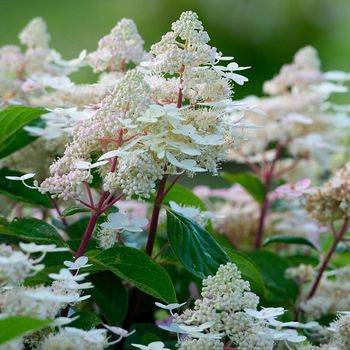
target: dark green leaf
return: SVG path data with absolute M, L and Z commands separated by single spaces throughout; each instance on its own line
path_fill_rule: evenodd
M 262 182 L 255 174 L 247 172 L 241 173 L 227 173 L 225 172 L 220 175 L 225 179 L 231 184 L 237 183 L 244 187 L 249 194 L 259 203 L 262 203 L 264 200 L 266 192 L 264 186 Z
M 124 319 L 127 313 L 128 309 L 128 295 L 125 288 L 120 279 L 110 272 L 106 271 L 101 273 L 92 275 L 91 280 L 94 286 L 94 287 L 91 291 L 92 296 L 92 300 L 97 304 L 106 320 L 110 325 L 117 325 L 121 323 Z
M 94 266 L 89 269 L 92 271 L 101 271 L 108 270 L 114 273 L 122 279 L 132 283 L 138 288 L 144 292 L 167 303 L 171 303 L 176 302 L 176 296 L 174 288 L 170 278 L 165 270 L 142 251 L 129 247 L 114 247 L 103 251 L 94 250 L 87 253 L 89 260 Z
M 98 325 L 102 323 L 102 321 L 92 312 L 85 310 L 78 312 L 71 317 L 75 317 L 78 316 L 79 318 L 68 325 L 71 327 L 78 328 L 85 330 L 89 330 L 96 327 Z
M 226 252 L 231 260 L 237 267 L 240 271 L 243 279 L 249 282 L 251 287 L 251 290 L 260 296 L 262 296 L 266 293 L 266 289 L 261 275 L 256 265 L 248 258 L 242 254 L 232 249 L 226 249 Z
M 12 222 L 8 223 L 3 223 L 0 226 L 0 236 L 3 236 L 15 239 L 16 240 L 28 242 L 33 242 L 39 244 L 55 244 L 58 246 L 66 246 L 66 243 L 54 227 L 41 220 L 33 218 L 15 218 Z
M 74 215 L 78 213 L 87 212 L 91 211 L 87 208 L 79 206 L 74 205 L 74 206 L 69 207 L 65 209 L 64 210 L 61 215 L 61 217 L 65 217 Z
M 15 151 L 23 147 L 31 142 L 37 138 L 31 136 L 23 130 L 23 127 L 27 125 L 37 119 L 47 111 L 43 108 L 39 108 L 20 106 L 12 106 L 0 112 L 0 158 L 4 158 Z
M 193 221 L 167 208 L 167 233 L 170 243 L 175 255 L 187 270 L 199 277 L 202 278 L 215 274 L 219 266 L 228 262 L 229 258 L 209 232 Z
M 0 319 L 0 344 L 5 343 L 11 340 L 28 332 L 36 331 L 45 327 L 49 325 L 53 320 L 40 320 L 25 316 L 10 316 L 5 318 Z
M 48 196 L 40 193 L 40 192 L 34 189 L 31 189 L 23 185 L 23 183 L 19 181 L 15 181 L 6 179 L 6 176 L 22 176 L 23 173 L 5 168 L 0 170 L 0 193 L 12 199 L 12 200 L 39 205 L 43 206 L 47 208 L 52 208 L 51 202 Z M 32 181 L 28 179 L 26 183 L 31 185 Z
M 89 216 L 84 216 L 76 221 L 68 227 L 67 232 L 70 238 L 75 239 L 81 239 L 82 236 L 88 224 L 89 220 Z
M 317 250 L 317 248 L 311 241 L 304 237 L 299 236 L 279 235 L 273 235 L 275 236 L 268 237 L 264 242 L 264 246 L 266 246 L 272 243 L 294 244 L 301 245 L 305 245 Z

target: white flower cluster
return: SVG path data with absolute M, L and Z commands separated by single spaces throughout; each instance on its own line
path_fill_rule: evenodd
M 101 155 L 99 160 L 108 160 L 109 164 L 101 164 L 100 173 L 103 178 L 103 188 L 111 193 L 120 190 L 128 197 L 135 195 L 148 197 L 154 191 L 156 180 L 162 178 L 164 174 L 176 174 L 184 172 L 191 176 L 197 172 L 210 171 L 216 174 L 219 162 L 226 157 L 227 150 L 236 140 L 236 127 L 241 126 L 242 106 L 236 106 L 230 99 L 231 89 L 230 80 L 244 80 L 242 76 L 232 72 L 240 69 L 236 63 L 230 63 L 227 67 L 214 65 L 220 60 L 231 60 L 231 57 L 223 57 L 207 44 L 209 39 L 195 13 L 186 11 L 172 27 L 173 30 L 164 36 L 161 41 L 152 47 L 150 60 L 142 63 L 143 69 L 129 71 L 118 83 L 113 92 L 103 99 L 97 112 L 89 119 L 78 124 L 72 133 L 73 140 L 67 147 L 63 157 L 53 164 L 50 169 L 51 176 L 41 184 L 41 191 L 66 199 L 79 196 L 79 186 L 84 181 L 90 182 L 89 171 L 75 167 L 78 161 L 90 161 L 93 154 Z
M 350 270 L 348 267 L 344 267 L 324 273 L 315 295 L 308 300 L 305 300 L 305 296 L 308 292 L 310 287 L 310 282 L 314 280 L 316 272 L 312 268 L 311 266 L 303 266 L 291 269 L 288 273 L 292 275 L 294 270 L 298 276 L 296 277 L 300 278 L 304 276 L 300 282 L 302 290 L 300 306 L 308 319 L 318 319 L 325 315 L 337 313 L 338 310 L 350 310 L 350 298 L 349 294 L 350 288 Z
M 129 232 L 134 234 L 141 233 L 148 223 L 148 219 L 141 217 L 132 217 L 128 215 L 121 212 L 116 213 L 108 214 L 107 222 L 101 224 L 98 232 L 97 233 L 97 237 L 99 245 L 102 249 L 106 249 L 111 247 L 115 245 L 118 240 L 123 241 L 121 234 L 125 232 Z
M 328 329 L 330 332 L 330 339 L 326 343 L 319 346 L 305 346 L 300 349 L 303 350 L 344 350 L 350 348 L 350 312 L 341 312 L 338 316 L 336 320 L 331 323 Z
M 1 313 L 5 315 L 18 316 L 16 315 L 36 317 L 42 319 L 55 318 L 59 311 L 68 305 L 74 304 L 90 297 L 88 296 L 80 296 L 81 292 L 86 289 L 92 288 L 91 282 L 79 283 L 89 274 L 79 274 L 79 269 L 86 266 L 87 258 L 83 257 L 78 259 L 71 269 L 76 269 L 74 274 L 68 269 L 63 269 L 57 274 L 48 274 L 55 281 L 49 286 L 25 287 L 20 286 L 11 288 L 4 288 L 1 294 Z M 30 253 L 36 253 L 42 251 L 49 252 L 68 250 L 64 248 L 56 248 L 54 245 L 50 246 L 39 246 L 33 243 L 27 244 L 22 243 L 21 248 Z M 19 256 L 20 252 L 12 252 L 13 267 L 17 265 L 15 259 Z M 32 263 L 31 259 L 27 256 L 28 264 Z M 79 267 L 76 263 L 81 263 Z M 25 277 L 30 277 L 28 273 Z
M 249 283 L 243 280 L 236 266 L 232 263 L 220 266 L 215 276 L 210 276 L 203 281 L 203 287 L 201 295 L 201 299 L 197 299 L 193 309 L 188 309 L 179 315 L 172 312 L 181 307 L 186 303 L 165 305 L 156 302 L 157 306 L 169 311 L 173 319 L 172 325 L 158 324 L 162 329 L 177 333 L 179 342 L 179 349 L 185 350 L 206 349 L 220 349 L 233 348 L 241 350 L 261 349 L 262 350 L 275 349 L 275 345 L 280 343 L 285 345 L 289 348 L 304 341 L 307 337 L 299 335 L 297 329 L 313 329 L 320 326 L 315 322 L 304 324 L 297 322 L 282 322 L 276 319 L 285 313 L 284 308 L 264 308 L 258 312 L 257 307 L 260 299 L 250 291 Z
M 23 53 L 20 48 L 21 47 L 10 45 L 0 48 L 0 105 L 10 103 L 21 103 L 30 104 L 32 98 L 37 98 L 46 94 L 48 89 L 58 90 L 71 87 L 73 84 L 67 76 L 81 67 L 84 55 L 84 51 L 79 58 L 74 60 L 68 61 L 63 60 L 60 55 L 49 47 L 50 36 L 47 32 L 46 23 L 40 18 L 33 18 L 19 35 L 20 42 L 27 47 Z
M 38 264 L 35 260 L 30 258 L 25 254 L 23 252 L 14 250 L 10 245 L 0 244 L 0 287 L 4 285 L 19 285 L 28 277 L 35 274 L 44 268 L 43 264 Z
M 288 150 L 290 158 L 282 162 L 286 163 L 293 159 L 298 159 L 303 163 L 312 164 L 313 160 L 320 165 L 325 165 L 329 157 L 330 153 L 338 150 L 341 139 L 349 125 L 349 119 L 344 108 L 329 102 L 329 97 L 334 93 L 342 93 L 347 92 L 347 88 L 343 85 L 344 81 L 349 80 L 350 75 L 342 72 L 336 71 L 324 73 L 320 69 L 320 62 L 316 50 L 312 47 L 308 46 L 301 49 L 295 54 L 293 62 L 282 67 L 278 75 L 264 84 L 264 92 L 270 96 L 260 98 L 254 97 L 249 97 L 244 101 L 258 108 L 266 114 L 266 118 L 253 116 L 247 119 L 253 124 L 264 127 L 250 131 L 251 140 L 242 146 L 244 155 L 253 162 L 261 162 L 275 156 L 270 149 L 271 144 L 277 142 L 284 145 Z
M 144 42 L 137 30 L 135 23 L 129 19 L 123 19 L 112 29 L 111 33 L 104 37 L 99 41 L 97 50 L 89 54 L 87 58 L 89 63 L 93 68 L 95 72 L 121 70 L 125 70 L 125 65 L 130 62 L 137 64 L 144 59 L 145 55 L 143 47 Z
M 49 327 L 43 330 L 21 336 L 1 345 L 0 350 L 20 350 L 24 349 L 57 350 L 67 349 L 88 350 L 102 350 L 119 342 L 124 338 L 132 334 L 122 328 L 105 325 L 103 329 L 92 329 L 88 331 L 70 327 L 61 328 L 77 318 L 59 317 L 60 311 L 90 297 L 89 295 L 80 295 L 84 290 L 92 288 L 92 283 L 83 281 L 89 273 L 80 273 L 81 269 L 91 266 L 88 262 L 88 257 L 82 256 L 73 261 L 63 261 L 65 267 L 58 272 L 47 275 L 55 281 L 48 286 L 39 285 L 34 287 L 26 287 L 22 285 L 26 278 L 30 277 L 42 270 L 45 266 L 40 263 L 48 252 L 59 252 L 69 250 L 65 248 L 61 248 L 54 245 L 38 245 L 34 243 L 20 243 L 19 245 L 22 251 L 18 251 L 7 245 L 0 245 L 0 318 L 5 318 L 9 316 L 28 316 L 33 318 L 47 320 L 51 318 L 52 322 Z M 108 341 L 107 330 L 118 338 L 112 342 Z M 58 333 L 54 333 L 54 327 L 59 327 Z M 41 256 L 34 258 L 30 256 L 38 254 Z
M 18 46 L 6 46 L 0 49 L 0 107 L 10 104 L 21 104 L 46 107 L 50 110 L 40 118 L 44 121 L 38 126 L 28 126 L 24 128 L 29 134 L 40 138 L 31 144 L 1 161 L 1 167 L 9 167 L 23 171 L 35 171 L 42 179 L 48 176 L 47 168 L 57 156 L 63 154 L 65 144 L 70 141 L 70 137 L 73 127 L 82 120 L 90 118 L 105 95 L 112 90 L 125 73 L 127 62 L 137 63 L 146 57 L 143 50 L 143 41 L 138 33 L 135 25 L 131 20 L 123 19 L 113 28 L 111 34 L 101 39 L 98 50 L 88 55 L 83 51 L 78 58 L 68 61 L 63 60 L 58 52 L 48 47 L 50 37 L 47 32 L 45 22 L 40 18 L 34 18 L 19 35 L 20 40 L 27 48 L 23 54 Z M 93 84 L 75 84 L 68 77 L 71 73 L 88 64 L 95 68 L 96 60 L 100 62 L 98 82 Z M 116 65 L 112 70 L 111 64 Z M 104 67 L 100 66 L 104 61 Z
M 211 276 L 203 281 L 202 298 L 195 301 L 195 305 L 193 309 L 189 309 L 176 318 L 176 322 L 188 325 L 201 325 L 209 322 L 211 325 L 209 329 L 210 333 L 217 334 L 221 334 L 221 337 L 227 336 L 234 345 L 240 350 L 257 349 L 265 350 L 273 348 L 273 340 L 262 332 L 266 326 L 264 321 L 259 321 L 245 312 L 245 309 L 256 309 L 260 300 L 255 294 L 250 291 L 249 283 L 243 280 L 239 271 L 234 264 L 229 263 L 221 266 L 215 276 Z
M 43 350 L 51 349 L 54 350 L 69 349 L 84 350 L 100 350 L 104 349 L 108 346 L 107 331 L 106 329 L 94 329 L 87 331 L 75 328 L 70 327 L 66 327 L 62 329 L 57 333 L 49 335 L 42 343 L 40 349 Z

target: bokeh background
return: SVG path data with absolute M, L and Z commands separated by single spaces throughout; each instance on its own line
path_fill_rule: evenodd
M 182 11 L 192 10 L 197 12 L 212 40 L 211 44 L 227 55 L 234 56 L 237 62 L 244 66 L 253 66 L 250 70 L 245 72 L 251 81 L 242 87 L 236 87 L 235 97 L 240 98 L 249 94 L 261 95 L 262 82 L 274 76 L 282 64 L 290 62 L 295 51 L 306 45 L 312 45 L 318 49 L 324 70 L 338 69 L 350 72 L 350 0 L 0 0 L 0 45 L 11 44 L 18 44 L 17 34 L 32 17 L 41 16 L 46 20 L 51 34 L 51 46 L 63 54 L 64 58 L 74 58 L 82 49 L 95 50 L 99 38 L 108 33 L 118 20 L 124 17 L 133 19 L 145 41 L 146 49 L 159 40 L 161 35 L 168 31 L 171 23 L 176 20 Z M 90 69 L 86 68 L 72 78 L 78 82 L 92 82 L 95 78 Z M 339 102 L 350 102 L 350 93 L 340 97 Z M 221 181 L 217 178 L 216 185 L 221 185 Z M 203 182 L 199 177 L 196 182 Z

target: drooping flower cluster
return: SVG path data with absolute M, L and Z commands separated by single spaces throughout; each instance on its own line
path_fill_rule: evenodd
M 319 222 L 328 224 L 341 219 L 346 219 L 350 217 L 350 163 L 348 163 L 336 172 L 327 182 L 323 184 L 321 188 L 317 189 L 312 193 L 308 194 L 305 206 L 310 215 Z
M 108 160 L 108 164 L 100 164 L 99 172 L 103 179 L 103 189 L 112 193 L 120 190 L 128 197 L 135 195 L 148 197 L 154 191 L 156 181 L 166 174 L 176 174 L 183 171 L 192 176 L 196 172 L 210 171 L 216 174 L 219 162 L 226 157 L 227 150 L 236 140 L 236 128 L 243 125 L 239 121 L 243 112 L 230 100 L 231 88 L 231 80 L 241 83 L 245 81 L 242 76 L 232 72 L 240 69 L 236 63 L 230 63 L 227 67 L 214 65 L 220 60 L 229 60 L 207 44 L 209 39 L 195 13 L 185 12 L 172 27 L 172 31 L 163 36 L 160 42 L 152 46 L 150 60 L 142 63 L 142 69 L 129 71 L 118 83 L 113 92 L 104 98 L 99 109 L 90 119 L 83 121 L 73 130 L 72 141 L 67 147 L 63 157 L 53 164 L 50 169 L 51 176 L 41 184 L 41 191 L 66 199 L 79 196 L 81 183 L 92 181 L 90 169 L 82 169 L 76 164 L 82 161 L 90 162 L 93 155 L 98 155 L 100 161 Z

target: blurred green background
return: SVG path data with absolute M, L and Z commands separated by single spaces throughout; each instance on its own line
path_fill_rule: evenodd
M 250 79 L 250 83 L 236 89 L 236 98 L 249 94 L 261 94 L 262 82 L 274 75 L 282 64 L 290 61 L 292 56 L 297 49 L 307 44 L 315 46 L 319 51 L 325 69 L 335 69 L 350 70 L 350 0 L 344 0 L 0 0 L 0 45 L 11 43 L 18 43 L 17 34 L 33 16 L 41 16 L 46 20 L 52 37 L 51 46 L 61 52 L 65 58 L 72 58 L 85 48 L 91 51 L 95 48 L 100 37 L 108 33 L 118 20 L 125 17 L 134 19 L 143 38 L 147 49 L 169 29 L 171 23 L 185 10 L 193 10 L 198 13 L 212 40 L 212 44 L 226 55 L 233 55 L 241 65 L 249 65 L 253 67 L 247 74 Z M 76 79 L 80 81 L 91 81 L 93 77 L 90 71 L 84 70 Z

